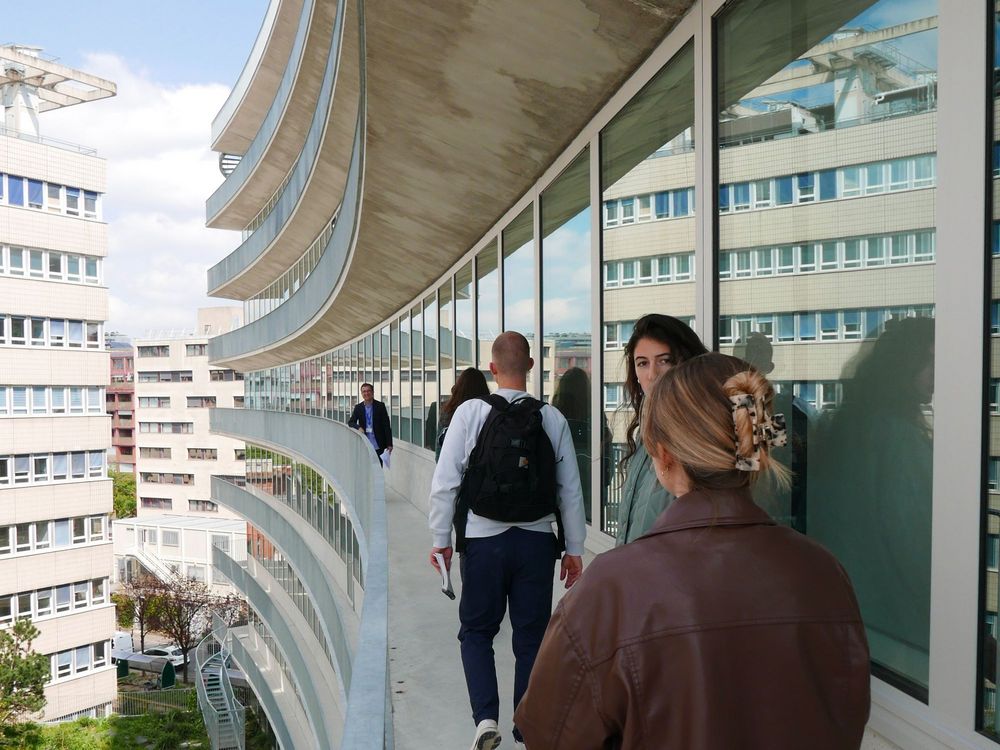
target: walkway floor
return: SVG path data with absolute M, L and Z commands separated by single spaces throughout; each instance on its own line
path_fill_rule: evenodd
M 387 506 L 390 566 L 389 595 L 389 633 L 391 694 L 393 703 L 395 750 L 466 750 L 470 745 L 474 731 L 461 665 L 458 640 L 458 599 L 452 601 L 440 592 L 440 579 L 426 560 L 431 546 L 426 516 L 404 498 L 388 490 Z M 511 731 L 513 666 L 509 620 L 505 620 L 495 643 L 501 700 L 500 726 L 504 736 L 501 748 L 513 750 Z M 460 596 L 461 585 L 455 563 L 453 582 L 456 594 Z M 564 590 L 556 572 L 555 581 L 555 601 Z M 588 553 L 585 566 L 593 557 Z

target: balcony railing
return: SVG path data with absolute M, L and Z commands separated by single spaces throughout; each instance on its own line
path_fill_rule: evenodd
M 376 456 L 367 440 L 347 426 L 325 418 L 275 412 L 218 408 L 211 413 L 212 430 L 281 451 L 312 466 L 335 487 L 355 523 L 365 575 L 365 587 L 357 641 L 351 648 L 349 669 L 339 660 L 348 699 L 341 750 L 355 750 L 392 747 L 390 704 L 388 698 L 388 548 L 385 508 L 384 478 Z M 264 505 L 264 500 L 254 501 L 249 490 L 238 492 L 214 479 L 212 496 L 225 504 L 243 505 L 248 511 Z M 336 623 L 324 616 L 335 652 L 343 635 L 336 633 Z M 315 594 L 310 571 L 299 569 L 304 584 Z M 273 508 L 265 520 L 281 526 L 278 509 Z M 317 534 L 314 545 L 329 549 L 328 555 L 337 555 Z M 295 565 L 297 556 L 285 549 L 286 557 Z M 324 555 L 325 549 L 309 550 L 309 556 Z

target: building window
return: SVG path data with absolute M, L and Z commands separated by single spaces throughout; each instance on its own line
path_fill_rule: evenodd
M 189 459 L 198 460 L 217 460 L 217 449 L 213 448 L 188 448 L 187 450 Z
M 216 396 L 187 396 L 187 408 L 214 408 L 216 405 Z
M 203 344 L 186 344 L 186 356 L 207 356 L 207 344 L 201 343 Z
M 214 501 L 207 500 L 188 499 L 189 507 L 189 511 L 200 512 L 218 512 L 218 506 Z
M 172 510 L 172 502 L 170 498 L 140 497 L 140 503 L 141 507 L 150 509 L 167 510 Z

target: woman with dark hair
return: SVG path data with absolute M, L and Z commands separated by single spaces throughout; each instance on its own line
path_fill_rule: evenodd
M 691 328 L 681 321 L 671 316 L 653 313 L 644 316 L 637 321 L 625 349 L 626 378 L 625 385 L 628 406 L 631 410 L 631 419 L 626 431 L 627 451 L 618 468 L 619 473 L 624 480 L 619 509 L 616 545 L 620 546 L 639 537 L 649 529 L 657 517 L 674 499 L 673 495 L 661 486 L 656 477 L 646 449 L 637 438 L 643 401 L 659 378 L 671 367 L 708 351 Z
M 762 475 L 787 482 L 787 471 L 772 458 L 771 449 L 787 440 L 782 417 L 773 413 L 773 387 L 761 373 L 734 357 L 709 352 L 672 368 L 646 393 L 641 432 L 659 481 L 678 498 L 640 540 L 600 555 L 560 603 L 550 621 L 514 719 L 528 747 L 549 750 L 669 750 L 680 749 L 857 750 L 862 740 L 870 706 L 869 654 L 862 620 L 849 578 L 834 556 L 818 543 L 774 521 L 753 500 L 752 489 Z
M 440 422 L 435 445 L 435 462 L 439 458 L 444 439 L 453 414 L 460 404 L 471 399 L 489 396 L 490 392 L 484 374 L 476 368 L 470 367 L 462 371 L 451 389 L 451 395 L 448 401 L 441 406 Z

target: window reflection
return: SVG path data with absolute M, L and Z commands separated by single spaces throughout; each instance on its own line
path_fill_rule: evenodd
M 477 256 L 476 262 L 477 274 L 477 337 L 476 364 L 483 372 L 492 391 L 497 387 L 489 370 L 490 355 L 492 342 L 501 331 L 500 320 L 498 253 L 496 241 L 489 243 Z
M 587 520 L 591 520 L 591 329 L 591 313 L 590 152 L 587 147 L 541 196 L 542 349 L 533 353 L 535 357 L 541 357 L 543 398 L 562 412 L 570 428 L 578 464 Z
M 694 218 L 695 147 L 692 131 L 694 104 L 694 49 L 690 41 L 623 109 L 601 132 L 602 252 L 603 311 L 602 322 L 603 374 L 603 413 L 608 432 L 601 426 L 603 448 L 600 529 L 614 536 L 618 530 L 618 515 L 627 465 L 621 465 L 626 452 L 626 428 L 633 417 L 624 392 L 626 373 L 622 352 L 637 319 L 650 312 L 664 313 L 693 324 L 695 297 L 694 278 L 695 223 Z
M 503 258 L 503 329 L 521 332 L 528 340 L 534 357 L 538 356 L 534 339 L 535 321 L 535 254 L 533 224 L 533 207 L 529 205 L 504 229 L 502 236 Z M 535 393 L 533 372 L 528 372 L 527 392 Z M 489 344 L 483 338 L 480 327 L 481 344 L 489 352 Z
M 984 586 L 982 632 L 981 698 L 982 712 L 979 718 L 982 730 L 994 739 L 1000 739 L 1000 729 L 996 708 L 996 692 L 998 656 L 997 641 L 997 614 L 1000 595 L 1000 577 L 998 573 L 998 558 L 1000 554 L 1000 443 L 995 425 L 1000 412 L 1000 366 L 998 360 L 997 335 L 1000 331 L 1000 306 L 996 300 L 1000 297 L 1000 268 L 997 263 L 1000 256 L 1000 213 L 994 197 L 996 187 L 987 193 L 990 202 L 991 242 L 986 251 L 991 259 L 991 302 L 990 376 L 986 407 L 987 417 L 990 421 L 987 473 L 985 529 L 983 535 L 985 569 L 982 574 Z M 995 128 L 1000 96 L 1000 61 L 997 56 L 997 41 L 1000 37 L 1000 17 L 995 2 L 989 2 L 993 13 L 994 56 L 991 73 L 993 84 L 993 156 L 991 173 L 994 187 L 1000 174 L 1000 144 Z
M 722 351 L 744 357 L 770 375 L 791 431 L 789 445 L 775 453 L 795 472 L 791 488 L 760 487 L 756 497 L 776 518 L 818 538 L 839 557 L 852 579 L 866 623 L 875 674 L 923 700 L 927 700 L 929 628 L 935 225 L 937 61 L 937 3 L 912 0 L 853 1 L 745 0 L 718 15 L 718 344 Z

